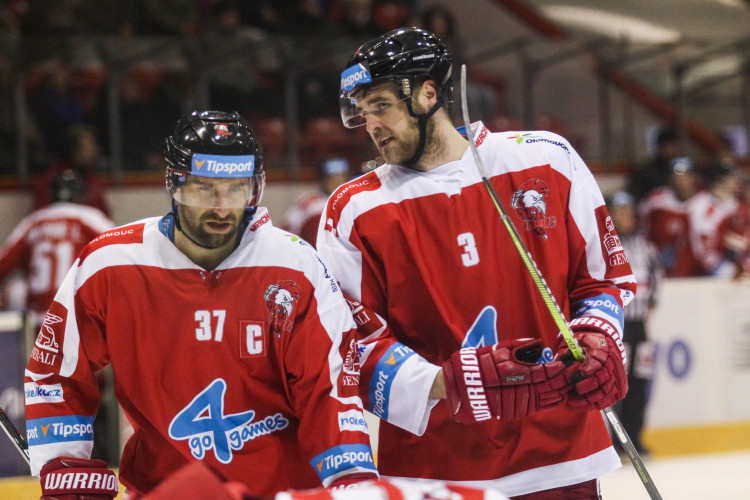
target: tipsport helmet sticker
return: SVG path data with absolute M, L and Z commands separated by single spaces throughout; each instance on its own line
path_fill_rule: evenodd
M 255 155 L 244 155 L 236 156 L 214 155 L 202 154 L 198 153 L 192 157 L 191 166 L 191 174 L 196 176 L 220 178 L 241 178 L 250 177 L 254 174 L 255 166 Z
M 372 78 L 368 68 L 362 63 L 349 67 L 341 73 L 341 92 L 348 92 L 354 89 L 356 85 L 368 83 L 372 83 Z

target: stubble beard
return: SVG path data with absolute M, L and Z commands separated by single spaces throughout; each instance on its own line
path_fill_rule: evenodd
M 234 241 L 237 231 L 237 223 L 236 216 L 230 213 L 227 217 L 222 218 L 210 213 L 210 212 L 197 216 L 184 209 L 180 208 L 180 219 L 181 229 L 191 238 L 202 245 L 209 248 L 216 249 L 221 248 Z M 222 234 L 213 233 L 209 232 L 204 229 L 204 223 L 208 220 L 225 223 L 229 223 L 233 225 L 233 230 Z
M 402 164 L 413 157 L 419 147 L 420 133 L 418 121 L 415 118 L 410 129 L 403 137 L 398 138 L 397 143 L 386 150 L 376 142 L 378 150 L 385 161 L 389 163 L 398 164 Z M 441 152 L 441 141 L 437 134 L 437 128 L 434 114 L 427 122 L 426 130 L 425 148 L 416 163 L 413 167 L 419 169 L 420 165 L 429 164 L 432 159 L 438 157 Z M 425 110 L 415 109 L 415 112 L 423 112 Z

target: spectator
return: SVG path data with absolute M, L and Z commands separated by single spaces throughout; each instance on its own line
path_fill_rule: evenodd
M 286 213 L 282 228 L 299 236 L 313 246 L 316 245 L 318 226 L 326 201 L 337 187 L 350 179 L 352 173 L 347 159 L 336 157 L 325 159 L 320 163 L 318 169 L 318 178 L 319 184 L 316 190 L 306 193 L 296 200 Z
M 668 185 L 653 189 L 640 203 L 639 208 L 641 220 L 646 236 L 657 247 L 667 277 L 688 277 L 693 275 L 696 263 L 690 247 L 689 236 L 688 203 L 698 189 L 698 180 L 691 160 L 686 157 L 680 157 L 671 161 L 671 169 Z
M 738 198 L 741 186 L 741 180 L 738 172 L 732 165 L 716 164 L 708 169 L 707 189 L 696 194 L 688 203 L 690 243 L 693 254 L 698 263 L 697 274 L 706 276 L 723 277 L 736 277 L 742 267 L 737 260 L 738 256 L 746 254 L 750 248 L 750 239 L 731 224 L 731 219 L 740 209 Z
M 100 149 L 94 129 L 86 125 L 78 124 L 70 127 L 64 134 L 58 160 L 52 164 L 36 183 L 34 190 L 34 209 L 38 209 L 49 205 L 53 200 L 48 187 L 55 176 L 64 170 L 72 170 L 77 173 L 86 181 L 86 198 L 85 203 L 94 207 L 109 215 L 110 211 L 103 194 L 103 187 L 97 178 L 96 169 L 101 161 Z
M 625 309 L 623 341 L 625 345 L 628 361 L 628 394 L 617 406 L 621 421 L 639 454 L 646 454 L 647 450 L 642 442 L 642 432 L 650 382 L 654 372 L 654 346 L 648 339 L 647 319 L 657 301 L 659 283 L 663 277 L 663 270 L 656 247 L 639 232 L 634 200 L 630 194 L 620 190 L 607 199 L 607 204 L 609 212 L 638 284 L 638 292 L 634 299 Z
M 460 71 L 461 66 L 467 63 L 463 39 L 458 34 L 455 18 L 452 11 L 445 6 L 437 5 L 428 9 L 422 14 L 420 26 L 426 30 L 435 34 L 447 47 L 453 58 L 453 66 L 456 72 Z M 470 71 L 466 86 L 469 114 L 472 118 L 484 121 L 488 120 L 496 115 L 499 100 L 497 92 L 487 81 L 487 75 L 469 68 L 468 64 L 466 69 Z M 463 123 L 460 106 L 455 105 L 449 108 L 450 115 L 454 123 Z M 454 102 L 461 102 L 461 87 L 457 85 L 454 89 Z
M 679 137 L 676 131 L 671 128 L 664 128 L 659 131 L 656 140 L 657 151 L 654 157 L 646 164 L 632 173 L 629 180 L 628 190 L 634 197 L 636 202 L 640 202 L 643 197 L 654 188 L 660 187 L 668 184 L 670 169 L 670 162 L 679 155 Z
M 338 24 L 343 31 L 342 35 L 359 38 L 367 38 L 379 34 L 381 30 L 375 19 L 375 9 L 374 0 L 342 0 L 341 5 L 342 13 Z
M 54 156 L 60 147 L 60 133 L 72 125 L 86 122 L 87 112 L 86 108 L 75 91 L 73 83 L 73 68 L 69 59 L 54 60 L 45 71 L 42 82 L 29 94 L 29 108 L 34 119 L 44 140 L 48 157 Z
M 162 35 L 195 35 L 198 31 L 198 12 L 195 0 L 136 0 L 136 28 L 140 33 Z
M 280 94 L 272 95 L 273 89 L 265 85 L 262 70 L 268 63 L 261 59 L 278 59 L 271 52 L 270 44 L 264 31 L 243 25 L 240 4 L 234 0 L 221 0 L 212 6 L 210 19 L 203 37 L 201 47 L 205 59 L 208 63 L 206 67 L 209 80 L 211 103 L 219 109 L 237 108 L 244 110 L 271 112 L 281 99 Z

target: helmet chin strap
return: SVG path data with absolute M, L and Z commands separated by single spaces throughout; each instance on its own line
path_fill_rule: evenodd
M 411 97 L 406 102 L 407 108 L 410 115 L 418 120 L 419 134 L 419 144 L 413 156 L 402 163 L 405 166 L 414 170 L 419 170 L 415 168 L 415 166 L 422 155 L 426 146 L 427 126 L 427 122 L 434 114 L 438 109 L 444 105 L 445 101 L 441 95 L 439 95 L 436 104 L 426 113 L 417 114 L 413 110 Z

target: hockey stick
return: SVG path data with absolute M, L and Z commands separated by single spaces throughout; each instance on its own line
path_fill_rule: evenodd
M 572 332 L 557 302 L 528 250 L 525 246 L 515 226 L 505 210 L 496 191 L 490 181 L 474 140 L 471 130 L 468 112 L 466 89 L 466 65 L 461 66 L 461 97 L 462 113 L 469 144 L 477 167 L 484 184 L 516 248 L 542 297 L 547 308 L 559 329 L 574 358 L 578 361 L 584 361 L 584 354 Z M 643 462 L 613 409 L 609 407 L 601 411 L 610 423 L 652 500 L 663 500 L 654 484 Z
M 28 464 L 30 464 L 30 461 L 27 442 L 25 438 L 23 438 L 7 415 L 2 407 L 0 407 L 0 424 L 5 432 Z

